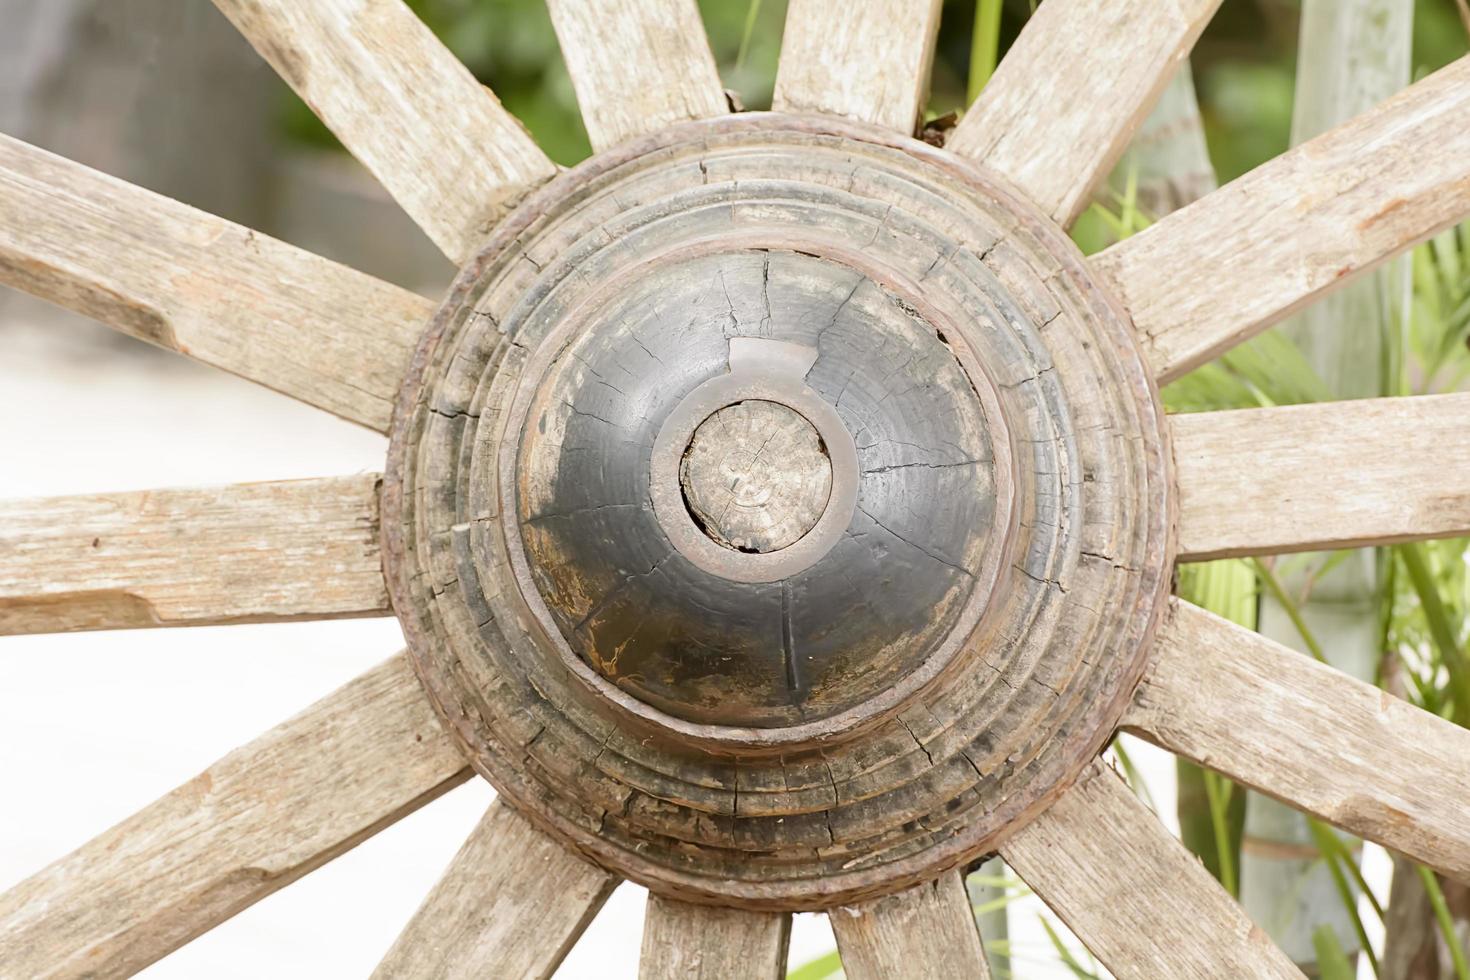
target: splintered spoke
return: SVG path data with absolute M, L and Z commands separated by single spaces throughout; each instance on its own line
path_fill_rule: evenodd
M 321 700 L 302 713 L 218 761 L 205 772 L 0 897 L 0 962 L 12 976 L 128 976 L 362 841 L 462 781 L 469 772 L 424 697 L 405 655 L 400 654 Z
M 597 151 L 678 122 L 724 114 L 729 108 L 695 0 L 548 0 L 548 6 L 592 145 Z
M 639 976 L 641 980 L 683 980 L 690 977 L 721 978 L 725 980 L 777 980 L 785 976 L 791 915 L 696 905 L 651 894 L 647 900 Z
M 1007 176 L 1058 222 L 1069 225 L 1086 206 L 1094 186 L 1110 170 L 1219 5 L 1220 0 L 1049 0 L 1038 7 L 984 90 L 947 140 L 947 147 Z
M 255 381 L 355 422 L 385 432 L 396 391 L 432 304 L 422 297 L 7 137 L 0 136 L 0 282 L 95 318 L 123 332 Z
M 817 112 L 846 116 L 910 134 L 915 130 L 929 87 L 930 69 L 940 17 L 941 0 L 869 0 L 860 4 L 843 0 L 793 0 L 788 8 L 772 108 L 790 112 Z
M 850 980 L 886 980 L 896 976 L 989 978 L 989 971 L 974 916 L 959 871 L 950 871 L 938 879 L 889 896 L 855 906 L 832 909 L 828 914 L 838 945 L 844 972 Z
M 1156 640 L 1155 660 L 1122 724 L 1150 741 L 1302 810 L 1463 881 L 1470 881 L 1470 820 L 1466 820 L 1466 801 L 1470 799 L 1470 732 L 1314 660 L 1184 602 L 1176 601 L 1170 618 Z
M 377 475 L 192 489 L 0 501 L 0 634 L 328 618 L 382 614 L 390 610 L 378 550 Z
M 454 977 L 550 977 L 617 884 L 617 879 L 592 865 L 536 829 L 499 800 L 492 805 L 373 975 L 384 980 Z
M 1470 394 L 1451 394 L 1180 415 L 1171 418 L 1179 495 L 1179 557 L 1183 560 L 1385 544 L 1405 540 L 1470 534 L 1470 468 L 1446 463 L 1470 458 Z
M 1000 852 L 1014 870 L 1120 980 L 1153 980 L 1160 977 L 1236 978 L 1241 977 L 1301 977 L 1301 973 L 1261 930 L 1252 925 L 1238 905 L 1115 774 L 1096 761 L 1072 788 L 1012 837 Z
M 525 130 L 443 45 L 401 0 L 215 0 L 216 4 L 289 85 L 368 169 L 450 259 L 461 263 L 518 197 L 555 173 L 556 167 L 539 149 Z
M 1294 149 L 1092 258 L 1093 268 L 1113 283 L 1132 317 L 1141 342 L 1161 382 L 1169 380 L 1246 339 L 1360 273 L 1470 215 L 1470 57 L 1465 57 L 1419 82 L 1369 112 Z

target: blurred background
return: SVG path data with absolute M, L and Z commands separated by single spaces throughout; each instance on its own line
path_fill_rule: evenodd
M 0 131 L 419 291 L 440 295 L 454 269 L 205 0 L 0 0 Z M 0 641 L 0 766 L 8 791 L 0 822 L 0 889 L 17 882 L 191 776 L 221 755 L 397 650 L 402 639 L 392 619 L 6 638 Z M 0 496 L 17 497 L 319 476 L 382 469 L 383 438 L 0 287 Z M 1225 0 L 1190 61 L 1073 233 L 1084 252 L 1104 247 L 1467 52 L 1470 13 L 1463 0 Z M 1469 980 L 1470 892 L 1126 739 L 1112 751 L 1137 790 L 1271 935 L 1315 976 Z M 1466 543 L 1450 541 L 1268 561 L 1222 561 L 1186 569 L 1179 587 L 1189 598 L 1464 724 L 1470 716 L 1451 679 L 1470 674 Z M 1173 412 L 1464 389 L 1470 376 L 1470 231 L 1454 229 L 1335 298 L 1170 386 L 1165 401 Z M 475 780 L 218 928 L 146 972 L 153 977 L 348 977 L 367 975 L 477 820 L 492 792 Z M 410 4 L 560 164 L 575 164 L 590 151 L 543 0 L 416 0 Z M 969 883 L 998 976 L 1106 976 L 1081 947 L 1000 865 L 988 864 Z M 1033 0 L 949 0 L 944 5 L 927 120 L 939 130 L 974 97 L 1035 7 Z M 768 108 L 780 47 L 785 0 L 702 0 L 699 4 L 725 84 L 747 109 Z M 562 967 L 561 977 L 634 977 L 641 935 L 642 892 L 623 885 Z M 791 974 L 805 980 L 841 975 L 824 918 L 801 915 L 792 941 Z

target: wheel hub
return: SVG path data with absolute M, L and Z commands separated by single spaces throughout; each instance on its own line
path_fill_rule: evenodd
M 389 579 L 421 680 L 474 765 L 533 819 L 605 866 L 671 895 L 772 908 L 818 908 L 894 889 L 978 856 L 1067 785 L 1109 737 L 1141 669 L 1167 580 L 1167 485 L 1156 395 L 1123 320 L 1062 233 L 996 180 L 931 147 L 834 121 L 753 114 L 678 128 L 592 159 L 528 199 L 463 273 L 421 346 L 400 400 L 383 499 Z

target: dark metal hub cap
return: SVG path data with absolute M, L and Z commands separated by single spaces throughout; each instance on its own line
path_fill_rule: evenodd
M 592 159 L 531 196 L 466 268 L 421 345 L 398 407 L 383 502 L 388 578 L 419 676 L 472 763 L 532 819 L 602 865 L 671 895 L 772 908 L 821 908 L 895 889 L 976 857 L 1067 786 L 1110 737 L 1141 667 L 1167 584 L 1167 476 L 1155 390 L 1126 324 L 1061 231 L 995 179 L 932 147 L 831 120 L 748 114 L 673 128 Z

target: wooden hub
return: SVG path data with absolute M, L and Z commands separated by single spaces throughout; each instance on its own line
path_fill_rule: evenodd
M 818 431 L 804 416 L 780 403 L 755 399 L 722 408 L 698 425 L 681 461 L 680 482 L 687 509 L 706 536 L 732 551 L 761 554 L 782 550 L 806 535 L 815 525 L 828 504 L 832 481 L 832 464 Z
M 383 499 L 388 578 L 421 680 L 473 764 L 532 819 L 602 865 L 669 895 L 767 908 L 821 908 L 896 889 L 980 856 L 1072 782 L 1110 736 L 1142 668 L 1167 585 L 1169 508 L 1161 421 L 1152 384 L 1124 321 L 1062 233 L 994 178 L 923 144 L 825 119 L 752 114 L 682 126 L 604 154 L 558 178 L 525 202 L 466 267 L 422 343 L 398 406 Z

